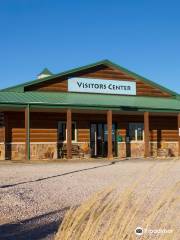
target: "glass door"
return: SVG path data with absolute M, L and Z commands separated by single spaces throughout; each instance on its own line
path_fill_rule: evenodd
M 107 157 L 108 138 L 108 135 L 107 124 L 103 123 L 92 123 L 90 129 L 90 138 L 91 152 L 91 156 L 94 157 Z M 116 124 L 113 123 L 112 126 L 112 139 L 113 155 L 116 156 Z
M 97 125 L 95 124 L 91 124 L 90 131 L 90 140 L 91 152 L 91 156 L 93 157 L 97 156 Z
M 103 157 L 104 155 L 104 124 L 100 123 L 98 123 L 97 126 L 97 156 Z

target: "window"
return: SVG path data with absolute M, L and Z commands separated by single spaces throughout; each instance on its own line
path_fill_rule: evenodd
M 67 133 L 66 122 L 62 122 L 62 121 L 58 123 L 58 140 L 61 141 L 66 142 L 67 140 Z M 75 142 L 77 141 L 76 133 L 77 131 L 76 127 L 76 123 L 74 122 L 72 122 L 72 141 Z
M 131 141 L 143 141 L 144 139 L 144 124 L 142 123 L 129 123 L 129 136 Z

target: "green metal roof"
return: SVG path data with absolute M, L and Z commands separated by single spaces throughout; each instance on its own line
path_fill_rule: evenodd
M 62 108 L 69 107 L 76 108 L 105 109 L 128 110 L 143 110 L 145 109 L 151 111 L 151 110 L 180 112 L 180 95 L 151 81 L 112 62 L 108 60 L 103 60 L 103 61 L 77 68 L 71 70 L 47 77 L 28 82 L 5 89 L 0 91 L 0 107 L 7 106 L 11 106 L 20 107 L 25 106 L 29 104 L 33 107 L 55 107 Z M 36 91 L 32 92 L 28 91 L 24 91 L 26 86 L 30 86 L 44 82 L 49 81 L 58 77 L 65 77 L 63 76 L 71 77 L 73 73 L 78 73 L 84 70 L 99 66 L 104 65 L 116 68 L 127 74 L 148 84 L 156 87 L 172 95 L 172 98 L 167 98 L 135 96 L 127 96 L 109 95 L 95 94 L 81 93 L 59 92 L 40 92 Z
M 44 82 L 52 80 L 58 77 L 68 76 L 72 74 L 80 72 L 84 70 L 88 69 L 102 65 L 108 66 L 116 68 L 129 75 L 146 83 L 162 90 L 163 91 L 168 93 L 172 95 L 173 96 L 178 96 L 179 94 L 156 83 L 133 72 L 128 70 L 127 69 L 108 60 L 103 60 L 92 64 L 77 68 L 72 69 L 68 71 L 62 72 L 58 74 L 54 74 L 51 76 L 40 79 L 38 79 L 21 84 L 14 86 L 1 90 L 2 91 L 20 92 L 24 92 L 25 87 L 26 87 L 38 84 Z
M 135 96 L 126 96 L 108 95 L 92 94 L 82 93 L 48 92 L 27 92 L 23 93 L 11 92 L 0 92 L 0 108 L 4 106 L 18 106 L 30 104 L 33 107 L 37 106 L 44 107 L 42 106 L 51 107 L 57 107 L 64 108 L 68 107 L 77 108 L 105 109 L 126 110 L 137 110 L 146 109 L 150 111 L 155 110 L 169 111 L 180 112 L 180 100 L 173 98 L 172 99 L 168 98 L 147 97 Z

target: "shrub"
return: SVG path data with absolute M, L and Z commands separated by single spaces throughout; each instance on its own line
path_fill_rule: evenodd
M 54 240 L 126 240 L 141 239 L 178 240 L 179 238 L 177 227 L 178 222 L 177 220 L 178 214 L 175 210 L 178 206 L 178 192 L 180 189 L 180 182 L 176 183 L 173 187 L 168 187 L 165 191 L 157 195 L 158 198 L 152 203 L 151 202 L 150 193 L 156 185 L 159 178 L 165 175 L 163 170 L 159 175 L 150 182 L 151 187 L 146 190 L 143 187 L 143 191 L 140 195 L 136 188 L 143 186 L 144 177 L 143 177 L 132 185 L 124 190 L 123 192 L 119 193 L 116 188 L 108 188 L 94 195 L 80 206 L 76 208 L 72 208 L 67 212 Z M 141 236 L 136 236 L 135 231 L 136 227 L 142 227 L 145 233 Z M 169 230 L 169 233 L 153 233 L 152 230 L 164 231 L 162 230 Z

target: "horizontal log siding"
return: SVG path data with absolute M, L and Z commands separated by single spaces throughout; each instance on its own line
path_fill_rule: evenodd
M 150 117 L 150 141 L 177 141 L 178 139 L 177 120 L 177 118 L 175 117 L 161 117 L 157 116 L 159 117 Z M 128 127 L 128 123 L 131 122 L 143 122 L 143 117 L 139 117 L 127 116 L 126 117 L 122 116 L 118 118 L 122 118 L 121 119 L 116 121 L 118 121 L 118 128 L 120 129 L 120 133 L 123 138 L 124 140 L 125 138 Z
M 4 142 L 4 132 L 5 134 L 4 129 L 4 115 L 1 111 L 0 114 L 0 143 L 3 142 Z
M 58 78 L 58 79 L 51 81 L 51 83 L 47 82 L 49 83 L 43 83 L 36 85 L 38 86 L 33 86 L 28 89 L 28 90 L 33 91 L 42 91 L 55 92 L 53 91 L 58 92 L 58 91 L 67 92 L 67 79 Z
M 43 113 L 31 113 L 30 116 L 30 125 L 31 127 L 30 132 L 30 136 L 31 142 L 56 142 L 57 140 L 57 127 L 58 121 L 65 120 L 65 114 Z M 24 113 L 18 112 L 19 113 L 9 112 L 8 115 L 9 122 L 8 123 L 8 141 L 11 142 L 25 142 L 25 128 L 24 117 Z
M 73 74 L 69 77 L 76 77 L 95 78 L 109 80 L 113 79 L 114 80 L 118 80 L 135 81 L 137 85 L 137 95 L 139 96 L 143 96 L 164 97 L 170 97 L 170 94 L 167 93 L 157 88 L 153 87 L 150 85 L 136 79 L 124 73 L 119 70 L 115 69 L 106 66 L 103 66 L 99 67 L 93 68 L 90 70 L 82 71 L 78 74 Z M 38 85 L 27 87 L 26 90 L 29 91 L 48 91 L 53 92 L 51 91 L 56 91 L 66 92 L 67 90 L 67 78 L 63 77 L 64 78 L 58 78 L 49 82 L 37 84 Z
M 4 142 L 4 128 L 2 127 L 0 127 L 0 143 Z
M 57 131 L 58 121 L 66 121 L 66 115 L 61 113 L 31 113 L 30 116 L 31 121 L 31 125 L 30 136 L 31 142 L 57 142 Z M 150 116 L 150 141 L 178 141 L 177 119 L 176 117 L 154 117 Z M 90 138 L 90 122 L 106 122 L 106 115 L 90 114 L 72 114 L 72 121 L 76 121 L 77 127 L 78 129 L 77 134 L 77 138 L 78 142 L 88 142 Z M 8 142 L 25 142 L 24 112 L 8 112 Z M 143 116 L 115 115 L 114 113 L 113 118 L 113 122 L 117 123 L 118 130 L 125 141 L 126 132 L 128 128 L 128 122 L 143 122 Z
M 79 142 L 89 142 L 90 130 L 90 125 L 88 121 L 80 120 L 77 123 L 78 132 L 77 133 L 77 138 Z
M 177 117 L 151 117 L 150 120 L 150 135 L 151 141 L 161 141 L 159 140 L 166 141 L 177 141 L 178 139 L 178 130 L 177 121 Z

